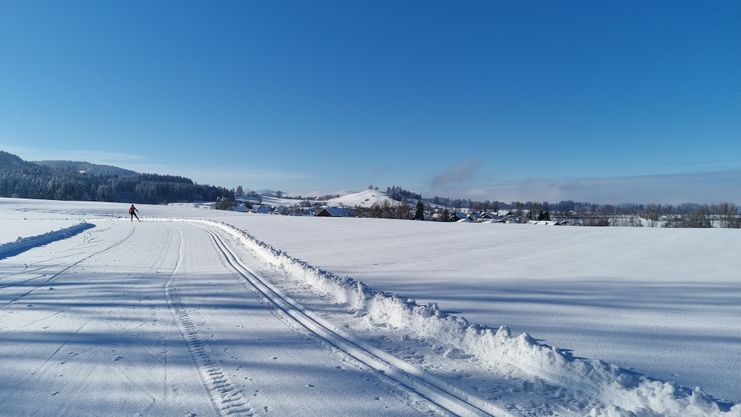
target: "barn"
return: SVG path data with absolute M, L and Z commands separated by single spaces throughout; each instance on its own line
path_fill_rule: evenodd
M 324 207 L 317 212 L 314 216 L 321 217 L 355 217 L 354 213 L 351 209 L 343 207 Z

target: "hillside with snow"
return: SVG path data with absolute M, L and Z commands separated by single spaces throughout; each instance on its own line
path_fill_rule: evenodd
M 331 206 L 358 207 L 368 208 L 375 204 L 380 205 L 386 203 L 393 205 L 401 204 L 399 202 L 390 198 L 385 192 L 376 190 L 365 190 L 363 191 L 354 193 L 350 193 L 327 201 L 327 204 Z
M 245 200 L 255 202 L 259 200 L 261 204 L 267 205 L 273 207 L 287 207 L 299 205 L 303 202 L 331 207 L 345 207 L 349 208 L 358 207 L 369 208 L 375 204 L 381 205 L 385 203 L 395 206 L 401 203 L 389 197 L 386 192 L 377 190 L 365 190 L 360 192 L 349 192 L 338 197 L 329 199 L 323 199 L 315 197 L 300 198 L 283 197 L 279 197 L 269 194 L 260 195 L 259 197 L 246 197 Z

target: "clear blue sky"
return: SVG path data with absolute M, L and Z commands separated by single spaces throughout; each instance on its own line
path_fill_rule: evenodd
M 398 184 L 424 193 L 502 199 L 678 200 L 741 200 L 741 1 L 568 1 L 294 1 L 5 1 L 0 1 L 0 147 L 28 159 L 81 159 L 142 170 L 169 172 L 220 185 L 280 189 L 294 193 L 327 192 Z

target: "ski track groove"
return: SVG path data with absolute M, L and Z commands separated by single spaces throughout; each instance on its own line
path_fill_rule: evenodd
M 6 284 L 0 285 L 0 289 L 10 288 L 11 287 L 15 287 L 23 284 L 46 276 L 47 275 L 42 273 L 35 276 L 18 281 Z M 16 274 L 12 274 L 9 276 L 18 275 L 24 272 L 28 272 L 35 273 L 42 270 L 54 267 L 61 265 L 62 264 L 55 264 L 44 267 L 41 267 L 37 269 L 29 271 L 24 271 Z M 8 277 L 4 277 L 1 279 L 5 279 Z
M 36 267 L 38 265 L 53 261 L 58 261 L 67 258 L 84 254 L 88 246 L 95 246 L 91 244 L 98 239 L 91 236 L 91 230 L 95 230 L 97 232 L 103 232 L 111 229 L 110 227 L 101 229 L 96 228 L 85 231 L 82 236 L 83 242 L 80 244 L 62 251 L 60 253 L 70 252 L 70 251 L 83 249 L 83 251 L 70 253 L 63 255 L 56 255 L 44 260 L 39 260 L 30 264 L 24 263 L 24 267 L 23 270 L 0 275 L 0 281 L 20 274 L 37 272 L 62 265 L 62 263 L 49 264 Z M 29 280 L 39 278 L 43 276 L 43 274 L 36 277 L 30 278 L 18 283 L 2 286 L 0 289 L 16 285 Z M 54 241 L 38 247 L 46 246 L 58 241 Z M 36 249 L 37 247 L 30 249 Z
M 18 296 L 1 306 L 0 310 L 4 310 L 8 307 L 36 291 L 40 288 L 50 283 L 71 269 L 95 256 L 102 254 L 120 245 L 130 238 L 135 232 L 136 228 L 132 227 L 129 232 L 124 238 L 101 250 L 95 252 L 65 267 L 60 271 L 55 273 L 45 281 L 43 283 L 36 286 L 25 293 Z M 22 283 L 31 280 L 30 279 L 2 287 L 2 289 L 18 286 Z
M 29 381 L 37 374 L 44 372 L 47 368 L 47 366 L 57 354 L 77 336 L 88 323 L 84 323 L 76 330 L 62 343 L 49 355 L 45 361 L 41 364 L 32 372 L 24 378 L 21 385 L 25 385 Z M 4 403 L 12 393 L 9 389 L 0 399 L 0 406 Z M 40 406 L 32 415 L 37 414 L 44 406 Z
M 183 256 L 183 239 L 182 231 L 178 228 L 180 235 L 180 244 L 176 266 L 174 271 L 167 283 L 165 290 L 168 306 L 175 320 L 178 330 L 181 335 L 196 366 L 201 382 L 211 401 L 215 411 L 221 417 L 247 417 L 256 415 L 241 390 L 231 383 L 221 367 L 209 356 L 206 344 L 199 335 L 196 326 L 186 308 L 182 305 L 180 293 L 174 282 L 180 267 Z
M 1 282 L 11 277 L 27 273 L 38 273 L 47 269 L 57 267 L 64 264 L 62 262 L 35 267 L 36 265 L 43 264 L 52 261 L 58 261 L 67 258 L 84 254 L 86 252 L 82 251 L 83 252 L 75 252 L 67 255 L 59 256 L 55 256 L 48 259 L 38 261 L 31 264 L 24 264 L 24 269 L 20 271 L 0 275 L 0 282 Z M 0 286 L 0 289 L 16 286 L 32 280 L 34 280 L 42 277 L 46 275 L 42 273 L 34 277 L 28 278 L 21 281 L 11 283 Z M 86 241 L 82 244 L 69 249 L 67 250 L 80 249 L 84 249 L 92 241 Z
M 456 389 L 418 374 L 410 373 L 361 346 L 352 339 L 340 334 L 329 326 L 316 319 L 313 314 L 276 290 L 262 278 L 245 266 L 217 233 L 205 227 L 195 224 L 210 235 L 215 246 L 225 259 L 229 266 L 243 278 L 243 283 L 247 283 L 253 288 L 271 305 L 278 310 L 293 323 L 325 343 L 358 362 L 371 371 L 375 376 L 407 394 L 411 398 L 416 398 L 439 414 L 465 417 L 498 416 L 509 416 L 509 413 L 479 399 L 474 400 Z

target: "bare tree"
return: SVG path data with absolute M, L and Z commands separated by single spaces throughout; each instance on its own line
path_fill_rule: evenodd
M 735 204 L 731 203 L 722 203 L 717 206 L 717 211 L 719 223 L 719 227 L 724 228 L 739 228 L 739 220 L 737 212 L 737 208 Z
M 649 227 L 655 227 L 657 223 L 660 218 L 660 207 L 655 204 L 649 204 L 645 209 L 643 213 L 642 212 L 642 217 L 646 219 Z
M 708 228 L 712 227 L 712 226 L 708 217 L 708 210 L 706 206 L 701 206 L 693 212 L 688 215 L 682 217 L 681 227 L 694 228 Z
M 410 219 L 411 215 L 411 209 L 407 203 L 405 202 L 407 201 L 402 201 L 396 208 L 396 215 L 395 217 L 399 219 Z

